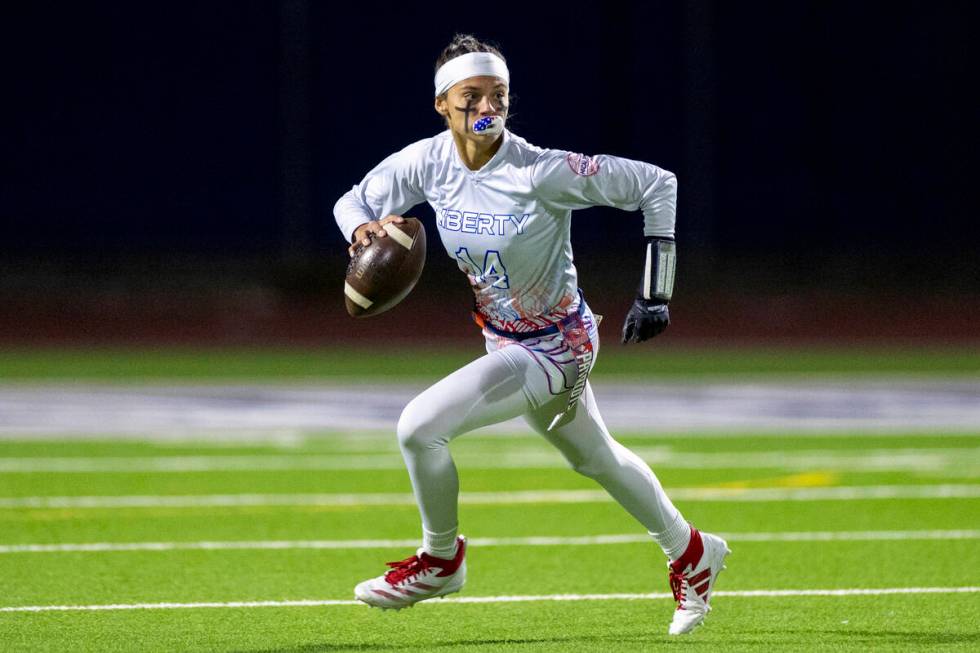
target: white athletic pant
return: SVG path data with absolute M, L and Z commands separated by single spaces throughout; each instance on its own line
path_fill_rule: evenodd
M 421 513 L 424 530 L 442 534 L 457 527 L 458 475 L 447 444 L 458 435 L 521 415 L 531 427 L 558 448 L 574 470 L 596 481 L 651 533 L 662 533 L 682 519 L 647 463 L 612 438 L 601 417 L 589 383 L 579 399 L 574 420 L 549 432 L 547 426 L 568 400 L 568 393 L 560 392 L 574 383 L 576 371 L 574 358 L 559 335 L 516 343 L 484 331 L 488 353 L 444 378 L 413 399 L 402 412 L 397 428 L 398 438 Z M 593 316 L 586 308 L 585 317 L 596 355 L 598 351 L 598 335 Z

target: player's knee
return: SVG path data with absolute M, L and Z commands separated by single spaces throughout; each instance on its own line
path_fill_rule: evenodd
M 604 448 L 595 448 L 587 453 L 569 460 L 570 465 L 574 471 L 587 477 L 598 480 L 607 475 L 619 465 L 615 455 L 611 450 Z
M 432 410 L 423 403 L 417 400 L 412 400 L 402 412 L 397 425 L 397 435 L 400 446 L 405 450 L 418 451 L 437 446 L 440 439 L 440 435 L 437 423 L 437 417 Z
M 572 463 L 572 469 L 576 472 L 587 477 L 595 479 L 603 473 L 603 467 L 599 465 L 593 460 L 585 460 Z

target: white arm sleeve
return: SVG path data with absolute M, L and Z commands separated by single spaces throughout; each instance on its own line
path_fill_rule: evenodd
M 561 150 L 546 150 L 534 162 L 531 173 L 533 186 L 541 198 L 558 207 L 571 210 L 597 206 L 609 206 L 629 211 L 642 210 L 644 217 L 644 235 L 668 238 L 674 237 L 677 187 L 675 174 L 652 164 L 609 155 L 586 156 Z
M 335 203 L 333 210 L 336 222 L 349 243 L 356 228 L 367 222 L 380 219 L 390 214 L 401 215 L 414 206 L 427 200 L 423 191 L 424 149 L 421 141 L 389 156 L 368 173 L 360 183 L 355 185 Z

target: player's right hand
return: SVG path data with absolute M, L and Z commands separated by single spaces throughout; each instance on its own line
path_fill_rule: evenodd
M 356 228 L 353 235 L 352 242 L 348 249 L 349 256 L 353 257 L 356 251 L 361 247 L 369 245 L 371 241 L 371 237 L 386 237 L 387 234 L 383 228 L 384 225 L 391 222 L 398 223 L 404 223 L 404 217 L 397 215 L 389 215 L 378 221 L 371 221 L 363 224 Z

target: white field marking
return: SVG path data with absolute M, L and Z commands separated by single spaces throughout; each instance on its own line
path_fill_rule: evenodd
M 332 433 L 325 438 L 322 431 L 307 431 L 289 428 L 253 429 L 228 429 L 222 428 L 204 429 L 175 426 L 169 430 L 117 432 L 72 432 L 61 430 L 48 430 L 43 428 L 20 430 L 0 426 L 0 442 L 27 443 L 43 443 L 49 445 L 57 445 L 67 441 L 75 443 L 140 443 L 156 449 L 187 448 L 206 449 L 219 449 L 253 447 L 279 448 L 289 450 L 307 446 L 309 442 L 328 438 L 331 442 L 343 445 L 362 435 L 354 432 L 342 433 Z M 362 440 L 379 442 L 383 440 L 394 441 L 391 434 L 377 434 L 364 431 Z
M 177 603 L 173 602 L 128 604 L 20 606 L 10 606 L 0 607 L 0 612 L 95 611 L 219 608 L 296 607 L 357 606 L 368 607 L 364 603 L 354 600 L 272 600 L 260 601 Z M 798 597 L 821 596 L 829 597 L 898 595 L 911 594 L 963 594 L 980 592 L 980 587 L 973 586 L 955 587 L 922 587 L 773 590 L 713 591 L 713 597 L 749 598 L 764 597 Z M 506 595 L 447 598 L 437 601 L 422 601 L 426 605 L 505 603 L 522 602 L 582 601 L 635 600 L 651 600 L 670 599 L 673 595 L 666 593 L 613 593 L 605 594 Z
M 397 493 L 337 494 L 126 495 L 108 496 L 37 496 L 0 498 L 0 509 L 23 508 L 154 508 L 159 507 L 176 508 L 253 506 L 325 506 L 416 505 L 414 495 Z M 673 500 L 744 502 L 769 501 L 813 501 L 895 499 L 980 498 L 980 484 L 962 484 L 922 485 L 813 487 L 795 488 L 732 488 L 688 487 L 671 489 L 668 493 Z M 601 503 L 613 501 L 604 490 L 546 490 L 542 491 L 464 492 L 459 495 L 460 503 L 474 505 L 543 504 L 566 503 Z
M 343 550 L 399 548 L 416 548 L 420 542 L 414 539 L 398 540 L 295 540 L 163 542 L 39 544 L 0 545 L 0 554 L 84 552 L 114 552 L 196 550 L 273 550 L 318 549 Z M 980 539 L 980 530 L 935 530 L 905 531 L 843 531 L 715 533 L 731 542 L 813 542 L 836 541 L 942 540 Z M 649 535 L 635 534 L 612 534 L 588 536 L 541 536 L 498 538 L 468 538 L 469 545 L 482 547 L 513 546 L 568 546 L 629 544 L 654 542 Z
M 396 225 L 392 223 L 386 223 L 383 228 L 387 234 L 395 240 L 395 241 L 406 249 L 411 250 L 413 242 L 412 238 Z
M 402 470 L 405 462 L 399 452 L 379 452 L 269 455 L 214 455 L 127 457 L 0 457 L 0 473 L 197 473 L 221 471 L 350 470 Z M 971 477 L 980 473 L 980 447 L 852 450 L 820 450 L 704 453 L 677 452 L 665 447 L 632 447 L 633 451 L 651 465 L 685 469 L 726 468 L 749 469 L 799 469 L 935 471 L 954 468 Z M 512 449 L 492 453 L 469 451 L 455 452 L 454 457 L 458 463 L 471 469 L 509 469 L 567 467 L 566 463 L 557 451 L 546 449 Z

